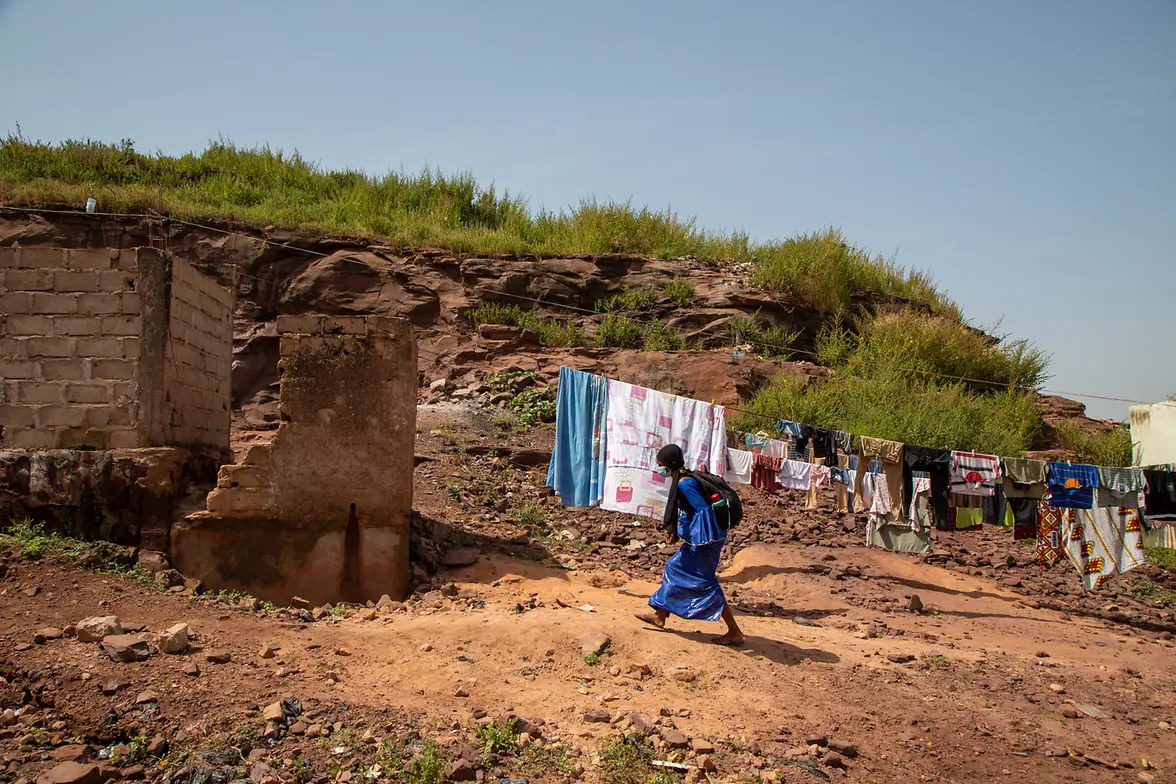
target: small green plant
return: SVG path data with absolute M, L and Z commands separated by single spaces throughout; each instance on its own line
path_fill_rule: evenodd
M 543 422 L 552 422 L 555 418 L 557 405 L 551 389 L 547 387 L 528 387 L 513 397 L 507 404 L 507 409 L 514 413 L 519 423 L 525 425 L 533 425 Z
M 620 738 L 611 738 L 603 740 L 598 748 L 600 760 L 600 768 L 601 780 L 614 784 L 646 784 L 651 776 L 657 772 L 652 764 L 655 757 L 654 749 L 637 736 L 625 736 Z
M 506 722 L 505 727 L 501 728 L 493 724 L 478 727 L 475 732 L 475 736 L 480 744 L 484 753 L 488 754 L 495 753 L 512 753 L 518 749 L 518 732 L 516 720 L 511 719 Z
M 1131 441 L 1130 431 L 1125 425 L 1119 425 L 1106 432 L 1087 432 L 1068 420 L 1057 423 L 1055 430 L 1060 448 L 1074 453 L 1079 461 L 1096 465 L 1110 466 L 1131 465 L 1133 456 L 1133 445 Z
M 674 278 L 667 284 L 666 291 L 666 295 L 672 304 L 679 308 L 688 308 L 694 303 L 696 295 L 695 287 L 689 282 L 680 278 Z
M 289 774 L 295 784 L 307 784 L 315 779 L 315 772 L 313 767 L 302 755 L 297 755 L 292 758 L 288 768 Z
M 845 324 L 841 317 L 835 317 L 828 320 L 822 325 L 815 338 L 814 345 L 814 358 L 817 364 L 827 367 L 836 368 L 842 367 L 853 351 L 857 341 L 855 335 Z
M 924 656 L 924 660 L 931 669 L 941 670 L 950 668 L 950 663 L 946 656 L 937 654 L 937 655 Z
M 634 349 L 643 347 L 645 340 L 645 328 L 643 324 L 626 315 L 609 313 L 598 324 L 596 336 L 596 344 L 600 347 L 625 348 Z
M 21 557 L 32 560 L 40 559 L 47 556 L 54 557 L 58 556 L 77 557 L 83 549 L 83 545 L 80 541 L 54 534 L 46 533 L 43 523 L 36 523 L 27 518 L 14 521 L 0 537 L 0 544 L 17 547 Z
M 650 778 L 646 780 L 645 784 L 680 784 L 683 780 L 679 773 L 662 769 L 655 772 Z
M 263 726 L 255 722 L 244 722 L 236 727 L 227 739 L 228 745 L 238 749 L 244 755 L 250 750 L 259 746 L 263 733 Z
M 741 740 L 737 739 L 731 739 L 728 743 L 728 747 L 730 751 L 738 753 L 745 749 L 745 745 Z
M 1161 602 L 1168 606 L 1176 606 L 1176 592 L 1143 577 L 1137 577 L 1131 583 L 1131 591 L 1138 598 Z
M 600 654 L 594 652 L 586 654 L 583 658 L 586 664 L 590 666 L 597 666 L 601 663 L 602 659 Z
M 536 372 L 529 370 L 516 370 L 497 373 L 487 377 L 487 384 L 493 392 L 516 392 L 525 386 L 538 384 L 544 378 Z
M 684 350 L 687 346 L 687 340 L 683 333 L 661 322 L 653 322 L 646 325 L 643 349 L 647 351 L 675 351 Z
M 406 768 L 407 784 L 441 784 L 444 779 L 445 761 L 434 741 L 426 742 L 414 759 Z
M 564 747 L 547 744 L 540 745 L 536 744 L 527 747 L 523 753 L 524 770 L 528 775 L 537 777 L 549 773 L 567 776 L 575 771 L 575 764 Z
M 778 326 L 770 326 L 759 318 L 758 315 L 750 317 L 742 316 L 731 317 L 728 325 L 736 345 L 751 344 L 756 353 L 765 357 L 786 359 L 792 356 L 794 345 L 801 333 Z
M 483 302 L 468 314 L 473 325 L 491 324 L 522 327 L 532 331 L 541 345 L 548 347 L 568 347 L 584 345 L 585 340 L 582 329 L 572 321 L 567 320 L 541 317 L 530 311 L 525 311 L 516 305 L 491 302 Z
M 631 289 L 626 287 L 618 294 L 599 300 L 596 308 L 599 313 L 619 313 L 623 312 L 632 313 L 651 310 L 656 306 L 657 298 L 654 292 L 646 288 L 638 289 Z
M 1155 548 L 1145 548 L 1145 556 L 1146 560 L 1173 574 L 1176 574 L 1176 549 L 1159 547 Z
M 545 529 L 548 523 L 548 517 L 546 512 L 542 508 L 535 504 L 530 502 L 525 502 L 513 508 L 511 515 L 519 525 L 532 530 L 540 530 Z

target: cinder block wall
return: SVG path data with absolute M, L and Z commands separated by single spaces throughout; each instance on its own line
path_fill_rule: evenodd
M 137 251 L 2 247 L 0 251 L 0 426 L 4 430 L 0 445 L 10 448 L 131 447 L 143 445 L 137 427 L 139 410 L 136 374 L 141 348 L 141 295 L 137 290 L 138 264 Z
M 17 449 L 77 448 L 112 449 L 172 445 L 228 447 L 233 293 L 184 263 L 149 247 L 129 250 L 0 247 L 0 448 Z
M 164 441 L 170 443 L 201 444 L 228 450 L 231 416 L 230 404 L 231 390 L 233 291 L 221 286 L 186 263 L 173 258 L 168 329 L 169 334 L 164 361 L 164 409 L 163 413 Z

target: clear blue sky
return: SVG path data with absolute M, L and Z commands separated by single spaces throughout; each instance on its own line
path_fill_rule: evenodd
M 240 144 L 296 149 L 326 167 L 470 169 L 481 181 L 527 195 L 532 205 L 560 208 L 589 195 L 673 208 L 712 229 L 741 229 L 762 240 L 835 225 L 856 243 L 933 273 L 977 323 L 1031 339 L 1054 355 L 1052 388 L 1154 401 L 1176 392 L 1176 2 L 1168 0 L 947 3 L 929 2 L 526 2 L 198 2 L 0 0 L 0 128 L 47 140 L 132 138 L 140 150 L 191 151 L 221 134 Z M 1124 417 L 1127 405 L 1087 401 L 1092 415 Z

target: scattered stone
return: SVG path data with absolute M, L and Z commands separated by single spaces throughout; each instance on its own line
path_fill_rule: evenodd
M 92 756 L 93 750 L 91 746 L 83 744 L 69 744 L 54 749 L 50 754 L 50 759 L 54 761 L 83 762 Z
M 111 677 L 101 681 L 99 687 L 102 694 L 109 696 L 113 695 L 129 687 L 130 683 L 127 679 L 120 677 Z
M 97 616 L 84 619 L 76 624 L 75 631 L 76 639 L 80 642 L 100 642 L 107 636 L 123 634 L 123 628 L 118 616 Z
M 310 725 L 300 720 L 293 723 L 290 728 L 290 733 L 297 736 L 306 735 Z
M 284 716 L 281 702 L 275 702 L 263 708 L 262 717 L 265 721 L 278 722 L 283 720 Z
M 310 602 L 305 598 L 298 596 L 291 597 L 290 604 L 292 608 L 299 609 L 310 609 Z
M 166 590 L 175 587 L 182 587 L 184 584 L 184 578 L 182 574 L 176 570 L 171 568 L 158 571 L 155 575 L 154 580 L 157 587 Z
M 716 770 L 716 766 L 710 753 L 703 753 L 698 756 L 696 763 L 699 767 L 706 771 L 712 771 Z
M 99 784 L 102 779 L 98 765 L 66 761 L 43 773 L 37 780 L 37 784 Z
M 480 555 L 477 551 L 465 549 L 453 549 L 448 551 L 443 555 L 441 561 L 443 567 L 450 568 L 458 568 L 470 566 L 476 563 Z
M 1071 719 L 1078 719 L 1081 715 L 1075 708 L 1067 706 L 1062 710 L 1062 714 L 1064 718 Z
M 1108 714 L 1094 706 L 1076 703 L 1075 708 L 1083 714 L 1091 718 L 1102 719 L 1109 718 Z
M 145 690 L 137 695 L 136 700 L 136 704 L 139 705 L 154 703 L 158 703 L 158 696 L 153 691 Z
M 147 571 L 153 573 L 159 573 L 170 569 L 171 565 L 166 554 L 161 552 L 148 550 L 140 550 L 137 555 L 137 563 Z
M 1062 684 L 1054 683 L 1049 684 L 1049 689 L 1053 692 L 1057 694 L 1065 694 L 1066 689 Z
M 585 723 L 608 723 L 612 720 L 609 711 L 601 709 L 591 709 L 584 712 L 583 719 Z
M 472 763 L 463 758 L 457 758 L 447 767 L 445 775 L 447 780 L 452 781 L 472 781 L 476 779 L 476 771 Z
M 650 737 L 658 731 L 654 720 L 647 714 L 640 712 L 633 712 L 629 714 L 628 718 L 634 730 L 638 732 L 643 737 Z
M 695 738 L 690 741 L 690 747 L 696 754 L 713 754 L 715 749 L 712 743 L 703 739 Z
M 822 762 L 825 767 L 842 769 L 846 768 L 846 761 L 844 757 L 836 752 L 830 751 L 824 755 Z
M 209 663 L 218 664 L 224 664 L 229 663 L 232 659 L 231 653 L 226 652 L 216 652 L 212 653 L 208 653 L 205 658 Z
M 343 648 L 339 648 L 334 651 L 335 656 L 348 657 L 352 655 L 350 651 Z
M 831 751 L 835 752 L 848 759 L 855 759 L 858 755 L 858 748 L 854 745 L 843 741 L 831 740 L 828 743 L 828 747 Z
M 818 735 L 810 735 L 806 737 L 806 745 L 811 746 L 826 747 L 828 744 L 828 736 L 816 734 Z
M 611 637 L 600 631 L 594 631 L 584 636 L 581 641 L 582 645 L 582 651 L 585 656 L 595 655 L 599 655 L 605 651 L 611 643 Z
M 1037 658 L 1049 658 L 1050 654 L 1045 651 L 1039 651 L 1035 654 Z
M 420 646 L 418 650 L 422 652 L 429 652 L 433 650 L 433 646 L 429 643 L 425 643 Z
M 916 657 L 910 654 L 887 654 L 886 658 L 891 662 L 897 664 L 905 664 L 914 661 Z
M 279 650 L 279 646 L 274 643 L 267 643 L 262 645 L 259 654 L 260 658 L 265 659 L 270 659 L 276 657 L 276 651 Z
M 146 768 L 141 765 L 133 765 L 120 769 L 119 774 L 125 780 L 140 780 L 146 778 Z
M 158 643 L 159 650 L 166 654 L 179 654 L 188 648 L 190 635 L 190 629 L 187 623 L 177 623 L 161 634 Z
M 689 743 L 688 738 L 682 733 L 676 730 L 663 730 L 659 733 L 663 742 L 672 749 L 686 748 Z
M 378 612 L 374 609 L 367 609 L 360 614 L 361 620 L 368 621 L 372 621 L 376 620 L 379 616 Z
M 1141 771 L 1137 774 L 1135 779 L 1138 784 L 1157 784 L 1158 781 L 1154 775 L 1146 772 Z
M 147 745 L 146 752 L 149 757 L 158 757 L 162 756 L 167 752 L 168 743 L 165 737 L 156 735 L 152 738 Z
M 921 613 L 924 608 L 923 602 L 917 594 L 912 594 L 909 600 L 907 607 L 908 611 L 915 613 Z
M 683 683 L 693 683 L 697 678 L 697 673 L 692 669 L 688 667 L 679 667 L 673 671 L 672 676 L 674 680 Z
M 111 660 L 124 663 L 148 660 L 151 654 L 151 650 L 147 641 L 142 635 L 134 634 L 116 634 L 105 636 L 102 640 L 101 645 L 103 650 Z
M 193 661 L 190 661 L 183 664 L 182 671 L 185 676 L 194 677 L 199 677 L 201 673 L 200 669 L 197 663 Z
M 33 636 L 33 641 L 35 644 L 42 645 L 52 640 L 56 640 L 63 637 L 63 630 L 53 627 L 45 627 L 35 632 Z
M 14 646 L 14 650 L 19 653 L 20 652 L 24 652 L 32 649 L 34 646 L 34 644 L 25 642 L 27 643 L 19 643 Z

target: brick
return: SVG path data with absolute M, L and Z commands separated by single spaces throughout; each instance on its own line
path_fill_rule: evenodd
M 116 314 L 123 312 L 122 297 L 127 296 L 139 296 L 137 295 L 125 295 L 106 293 L 86 293 L 78 296 L 78 312 L 84 314 L 95 314 L 99 315 Z
M 53 321 L 53 334 L 60 336 L 88 336 L 102 334 L 102 318 L 98 316 L 57 316 Z
M 23 247 L 18 258 L 17 266 L 25 268 L 36 268 L 59 269 L 64 268 L 65 260 L 65 253 L 63 249 L 52 247 Z
M 139 337 L 132 338 L 122 338 L 121 343 L 122 349 L 121 356 L 129 360 L 138 361 L 140 354 L 141 342 Z
M 141 329 L 141 319 L 136 316 L 121 316 L 106 316 L 102 318 L 102 334 L 109 335 L 132 336 L 139 336 Z
M 54 329 L 51 317 L 31 315 L 10 315 L 7 320 L 6 327 L 8 334 L 15 336 L 52 336 Z
M 32 295 L 34 312 L 41 314 L 73 314 L 78 312 L 78 296 L 74 294 L 50 293 L 37 293 Z
M 18 383 L 18 395 L 20 402 L 35 404 L 46 404 L 62 402 L 64 388 L 63 384 L 34 381 L 26 381 Z
M 18 292 L 8 292 L 0 295 L 0 313 L 12 315 L 13 314 L 30 314 L 35 312 L 33 295 L 28 293 Z
M 37 412 L 38 426 L 42 428 L 61 427 L 72 428 L 85 426 L 85 410 L 77 406 L 47 405 L 39 408 Z
M 136 383 L 120 383 L 116 382 L 113 386 L 113 398 L 116 403 L 123 404 L 137 399 L 138 395 L 138 388 Z
M 72 249 L 67 252 L 65 258 L 65 267 L 70 270 L 109 270 L 113 266 L 112 251 L 106 248 L 99 249 Z M 117 259 L 117 250 L 113 254 Z
M 7 272 L 5 279 L 6 288 L 10 291 L 52 291 L 53 277 L 52 272 L 45 270 L 33 270 L 15 269 Z
M 121 295 L 120 310 L 123 314 L 130 314 L 137 315 L 141 314 L 141 295 L 137 293 L 125 293 Z
M 109 379 L 126 380 L 135 378 L 135 363 L 127 360 L 108 360 L 95 360 L 92 365 L 92 377 L 98 379 Z
M 133 291 L 135 287 L 134 285 L 137 278 L 137 274 L 116 270 L 112 270 L 99 273 L 99 283 L 101 291 L 110 292 L 122 292 Z
M 98 337 L 86 338 L 77 338 L 77 356 L 82 357 L 107 358 L 121 358 L 123 354 L 123 349 L 118 338 L 110 337 Z
M 279 315 L 276 321 L 277 333 L 311 334 L 321 332 L 323 317 L 311 315 L 307 316 Z
M 71 383 L 66 386 L 65 399 L 70 402 L 77 403 L 105 403 L 113 400 L 113 390 L 109 385 L 94 383 Z
M 18 266 L 17 259 L 20 248 L 14 247 L 0 247 L 0 268 L 14 268 Z
M 67 381 L 82 380 L 85 376 L 85 369 L 83 361 L 71 358 L 72 359 L 42 360 L 39 364 L 40 378 L 45 381 Z
M 134 424 L 136 411 L 133 406 L 93 406 L 85 408 L 85 418 L 87 426 L 94 427 L 125 426 Z
M 0 337 L 0 356 L 12 359 L 20 359 L 27 358 L 27 339 L 23 338 Z
M 51 431 L 32 429 L 14 429 L 6 432 L 4 442 L 6 446 L 19 449 L 49 449 L 55 447 L 55 434 Z
M 36 364 L 30 360 L 18 360 L 0 359 L 0 378 L 16 380 L 17 379 L 34 379 L 36 371 Z
M 85 448 L 102 449 L 106 448 L 106 434 L 102 429 L 78 427 L 57 431 L 55 441 L 55 447 L 59 449 L 74 448 Z
M 0 425 L 6 428 L 29 427 L 35 427 L 34 408 L 29 406 L 13 405 L 0 405 Z
M 53 275 L 53 290 L 57 292 L 91 292 L 99 290 L 99 273 L 87 270 L 88 271 L 56 271 Z
M 27 348 L 30 357 L 68 357 L 74 355 L 74 340 L 67 337 L 35 337 L 27 339 Z
M 136 448 L 140 446 L 141 442 L 138 432 L 131 427 L 130 429 L 118 429 L 108 431 L 106 438 L 106 445 L 108 449 Z

